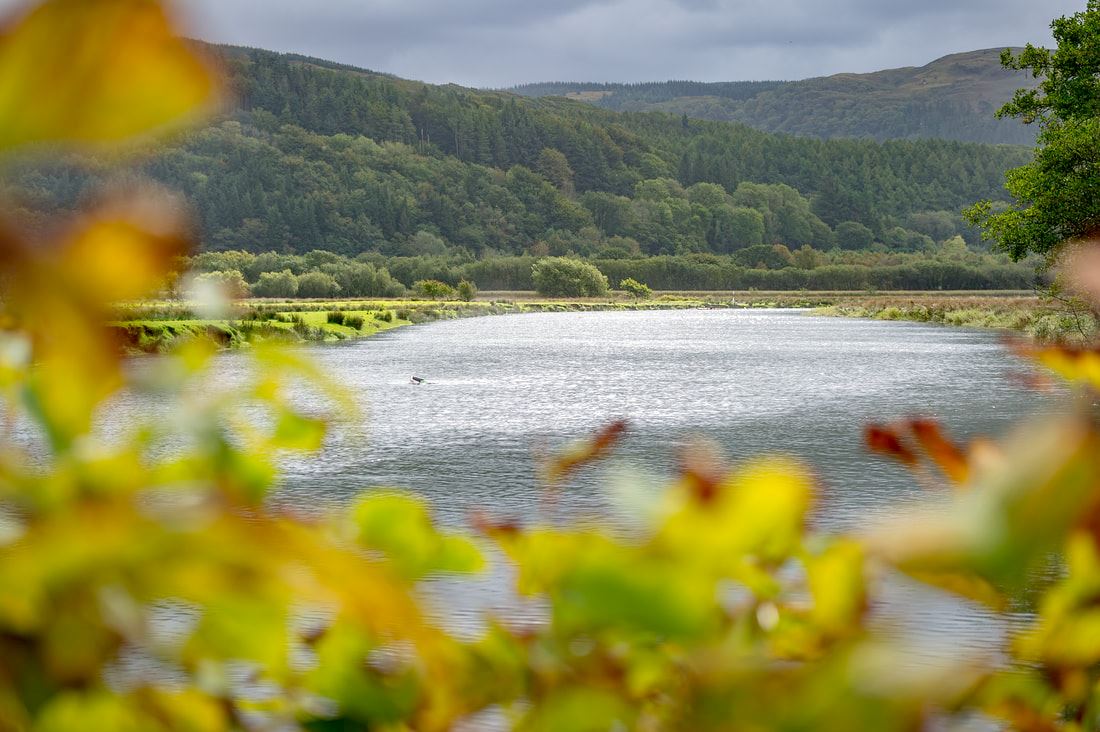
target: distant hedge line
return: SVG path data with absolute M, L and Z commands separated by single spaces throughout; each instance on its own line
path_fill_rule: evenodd
M 630 278 L 657 290 L 860 290 L 867 289 L 890 290 L 1011 290 L 1032 288 L 1037 278 L 1035 264 L 1010 262 L 1006 258 L 963 251 L 956 256 L 921 254 L 889 254 L 821 253 L 807 248 L 791 253 L 781 247 L 782 257 L 745 258 L 736 256 L 690 255 L 619 259 L 589 259 L 613 285 Z M 503 256 L 475 259 L 448 256 L 386 257 L 379 254 L 365 254 L 353 259 L 326 252 L 311 252 L 304 255 L 260 254 L 234 251 L 202 253 L 181 264 L 185 268 L 236 281 L 242 295 L 301 297 L 370 296 L 399 296 L 420 281 L 438 281 L 455 287 L 462 281 L 473 282 L 479 290 L 537 290 L 531 269 L 540 258 L 532 256 Z M 284 280 L 294 280 L 294 286 L 277 292 L 272 289 Z M 772 255 L 773 247 L 761 247 L 761 255 Z M 315 287 L 312 279 L 323 280 L 324 288 Z
M 689 257 L 670 257 L 590 261 L 614 284 L 630 277 L 657 290 L 789 290 L 808 289 L 815 290 L 910 289 L 979 290 L 1028 289 L 1037 281 L 1034 267 L 1023 264 L 978 264 L 947 262 L 931 260 L 891 265 L 829 264 L 809 269 L 790 266 L 778 269 L 764 269 L 745 267 L 725 258 L 703 261 Z M 531 267 L 537 259 L 530 257 L 507 257 L 482 260 L 461 265 L 445 265 L 406 261 L 388 262 L 389 271 L 399 282 L 410 282 L 430 276 L 450 283 L 469 278 L 482 290 L 534 290 Z

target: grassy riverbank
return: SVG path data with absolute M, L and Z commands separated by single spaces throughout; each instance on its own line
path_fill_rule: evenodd
M 238 302 L 228 317 L 221 319 L 201 319 L 187 303 L 171 301 L 137 303 L 120 306 L 111 325 L 125 349 L 139 352 L 160 352 L 180 338 L 203 334 L 230 348 L 239 347 L 262 340 L 281 340 L 289 342 L 332 342 L 367 337 L 395 328 L 433 321 L 488 315 L 545 312 L 621 311 L 715 307 L 748 307 L 729 298 L 695 298 L 675 296 L 663 296 L 648 300 L 636 300 L 622 298 L 554 299 L 538 298 L 480 299 L 470 302 L 393 299 L 354 300 L 252 300 Z M 819 303 L 804 301 L 801 306 L 809 307 Z M 777 306 L 773 302 L 757 306 Z
M 1082 342 L 1091 340 L 1097 335 L 1097 323 L 1087 310 L 1081 307 L 1032 295 L 990 294 L 964 294 L 944 295 L 934 293 L 867 295 L 842 299 L 817 309 L 814 313 L 825 316 L 870 318 L 881 320 L 899 320 L 941 324 L 950 326 L 998 329 L 1020 333 L 1036 340 L 1048 342 Z
M 252 300 L 237 302 L 232 313 L 222 319 L 201 319 L 188 304 L 175 301 L 147 302 L 119 306 L 113 327 L 125 348 L 138 352 L 160 352 L 180 338 L 204 333 L 230 349 L 270 338 L 291 342 L 332 342 L 367 337 L 398 327 L 441 320 L 499 314 L 537 312 L 627 311 L 665 309 L 729 308 L 812 308 L 817 315 L 938 323 L 951 326 L 992 328 L 1018 332 L 1040 340 L 1082 341 L 1094 334 L 1096 324 L 1089 316 L 1024 292 L 905 292 L 882 294 L 846 292 L 743 292 L 665 293 L 650 300 L 635 300 L 623 295 L 601 298 L 549 299 L 530 292 L 489 292 L 471 302 L 396 299 L 346 300 Z

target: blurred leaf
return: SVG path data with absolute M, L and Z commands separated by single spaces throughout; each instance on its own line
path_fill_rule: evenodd
M 905 572 L 971 598 L 999 603 L 1000 590 L 1019 588 L 1029 579 L 1031 569 L 1059 548 L 1061 541 L 1076 525 L 1088 525 L 1100 504 L 1100 437 L 1086 418 L 1052 419 L 1021 429 L 1006 446 L 1003 455 L 1011 457 L 984 466 L 966 492 L 958 495 L 949 507 L 911 513 L 886 522 L 867 539 L 871 552 L 887 559 Z
M 864 574 L 865 558 L 863 548 L 856 542 L 849 540 L 837 540 L 829 545 L 824 551 L 808 555 L 805 560 L 808 584 L 813 598 L 812 618 L 815 624 L 826 632 L 837 635 L 849 634 L 860 627 L 860 620 L 867 607 L 867 597 Z
M 1100 663 L 1100 551 L 1093 536 L 1080 531 L 1071 538 L 1066 555 L 1067 575 L 1045 595 L 1039 611 L 1039 618 L 1036 626 L 1017 640 L 1017 648 L 1022 658 L 1031 661 L 1040 661 L 1059 667 L 1090 667 Z
M 31 336 L 35 367 L 26 383 L 24 398 L 29 409 L 45 429 L 56 451 L 68 450 L 75 438 L 89 431 L 95 408 L 122 384 L 118 364 L 120 350 L 104 327 L 106 308 L 119 298 L 142 296 L 159 285 L 172 260 L 185 249 L 184 227 L 175 207 L 153 204 L 105 209 L 76 228 L 55 250 L 0 235 L 0 266 L 9 276 L 4 279 L 4 295 L 8 311 Z
M 909 428 L 915 439 L 931 460 L 951 481 L 957 484 L 961 484 L 967 481 L 969 474 L 968 458 L 964 451 L 948 439 L 939 424 L 931 420 L 915 419 L 909 421 Z
M 550 592 L 555 622 L 565 632 L 575 633 L 593 629 L 650 632 L 664 638 L 697 637 L 717 623 L 714 584 L 674 565 L 653 558 L 632 561 L 609 550 L 605 553 L 587 553 L 563 571 L 558 585 Z
M 171 720 L 171 729 L 175 732 L 222 732 L 230 729 L 224 703 L 194 689 L 177 690 L 162 688 L 155 688 L 143 691 L 143 701 L 153 710 L 153 714 L 158 718 Z
M 353 512 L 360 544 L 383 552 L 403 576 L 416 579 L 433 572 L 475 572 L 483 567 L 483 558 L 475 546 L 467 538 L 441 535 L 431 523 L 427 508 L 421 499 L 403 494 L 388 493 L 365 496 L 358 501 Z
M 62 141 L 86 143 L 116 141 L 166 126 L 213 103 L 217 88 L 210 71 L 183 39 L 176 38 L 164 9 L 154 0 L 48 0 L 24 14 L 9 19 L 0 39 L 0 150 L 30 143 Z
M 916 469 L 922 456 L 928 459 L 954 484 L 961 485 L 967 481 L 970 473 L 970 456 L 947 438 L 939 424 L 928 419 L 911 419 L 894 425 L 869 425 L 865 428 L 864 440 L 869 450 L 897 460 L 907 467 Z
M 1094 390 L 1100 390 L 1100 350 L 1093 348 L 1083 348 L 1057 345 L 1038 347 L 1027 345 L 1023 346 L 1017 345 L 1016 351 L 1038 362 L 1068 382 L 1089 387 Z
M 556 691 L 526 718 L 519 729 L 530 732 L 607 732 L 620 729 L 625 730 L 634 729 L 635 711 L 622 699 L 607 691 L 596 688 L 573 687 Z
M 375 663 L 371 663 L 372 655 L 378 652 L 377 644 L 361 634 L 347 628 L 338 628 L 324 635 L 317 645 L 318 664 L 308 678 L 313 691 L 338 703 L 341 717 L 368 724 L 368 728 L 397 722 L 410 716 L 421 698 L 415 676 L 404 668 L 399 659 L 393 659 L 387 674 L 384 658 L 375 654 Z
M 86 693 L 72 692 L 59 695 L 51 700 L 40 713 L 34 727 L 34 732 L 71 732 L 75 730 L 110 730 L 114 732 L 154 732 L 165 729 L 139 710 L 130 699 L 104 691 Z
M 745 556 L 766 564 L 777 564 L 789 558 L 800 546 L 802 534 L 813 495 L 811 480 L 799 463 L 784 459 L 768 459 L 754 462 L 727 476 L 717 487 L 712 497 L 700 497 L 691 490 L 691 486 L 682 486 L 670 496 L 665 523 L 660 529 L 657 541 L 689 561 L 716 565 L 728 572 L 734 572 L 743 565 Z
M 287 409 L 283 409 L 279 411 L 271 442 L 272 447 L 286 449 L 304 451 L 311 451 L 319 449 L 324 439 L 326 432 L 326 423 L 322 420 L 306 417 Z
M 585 464 L 598 460 L 608 454 L 618 442 L 627 429 L 627 422 L 617 421 L 606 426 L 590 437 L 573 443 L 553 458 L 545 468 L 545 480 L 551 484 L 556 484 Z

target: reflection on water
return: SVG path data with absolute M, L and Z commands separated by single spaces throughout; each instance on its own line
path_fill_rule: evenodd
M 677 447 L 696 434 L 716 440 L 735 460 L 777 450 L 805 457 L 820 477 L 824 489 L 814 522 L 825 531 L 853 530 L 924 497 L 903 470 L 866 454 L 859 443 L 863 423 L 915 414 L 941 417 L 955 437 L 1002 433 L 1016 418 L 1044 407 L 1041 397 L 1025 390 L 1010 374 L 1022 368 L 991 333 L 906 323 L 819 318 L 794 311 L 712 311 L 529 314 L 448 321 L 398 330 L 366 341 L 310 350 L 326 372 L 364 397 L 371 407 L 366 430 L 346 426 L 330 439 L 321 455 L 287 461 L 279 501 L 306 508 L 340 504 L 368 486 L 386 485 L 411 489 L 429 498 L 442 522 L 461 526 L 472 508 L 529 520 L 541 507 L 532 456 L 620 417 L 632 425 L 613 462 L 578 476 L 555 506 L 557 519 L 615 516 L 603 486 L 620 465 L 658 477 L 672 474 Z M 882 623 L 897 624 L 904 609 L 907 633 L 920 638 L 922 648 L 982 651 L 1005 632 L 975 607 L 901 583 L 892 583 L 879 613 Z M 516 620 L 538 620 L 541 608 L 511 599 L 508 568 L 498 560 L 488 575 L 476 581 L 440 581 L 429 589 L 430 601 L 451 628 L 474 634 L 487 607 Z M 243 357 L 227 353 L 218 364 L 218 380 L 243 379 Z M 151 408 L 131 401 L 120 406 L 122 420 L 127 410 Z M 409 380 L 415 374 L 429 380 L 418 387 Z

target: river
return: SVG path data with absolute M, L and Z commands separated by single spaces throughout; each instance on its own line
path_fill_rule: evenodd
M 277 501 L 306 509 L 340 505 L 370 486 L 397 486 L 426 496 L 442 524 L 461 527 L 475 508 L 530 522 L 543 509 L 535 468 L 535 456 L 619 418 L 631 426 L 614 457 L 598 468 L 584 471 L 566 489 L 554 508 L 554 520 L 601 518 L 615 524 L 630 523 L 605 487 L 618 481 L 655 486 L 674 473 L 678 447 L 698 435 L 714 441 L 735 461 L 778 451 L 802 457 L 820 478 L 821 494 L 812 522 L 823 532 L 855 531 L 927 497 L 906 471 L 863 450 L 862 425 L 916 414 L 941 418 L 955 438 L 1003 434 L 1018 418 L 1046 407 L 1045 398 L 1025 388 L 1019 376 L 1027 367 L 1008 353 L 995 333 L 910 323 L 826 318 L 789 310 L 691 310 L 639 312 L 542 313 L 453 320 L 400 329 L 366 340 L 307 350 L 325 372 L 369 403 L 367 423 L 339 428 L 319 455 L 287 460 Z M 1008 627 L 978 607 L 899 581 L 888 582 L 875 621 L 914 640 L 917 660 L 945 653 L 987 653 Z M 538 620 L 541 608 L 512 598 L 508 566 L 497 555 L 489 572 L 475 581 L 441 580 L 426 591 L 442 622 L 459 634 L 475 635 L 487 610 L 517 620 Z M 220 383 L 244 378 L 246 356 L 227 352 L 214 370 Z M 410 383 L 413 374 L 428 380 L 420 386 Z

